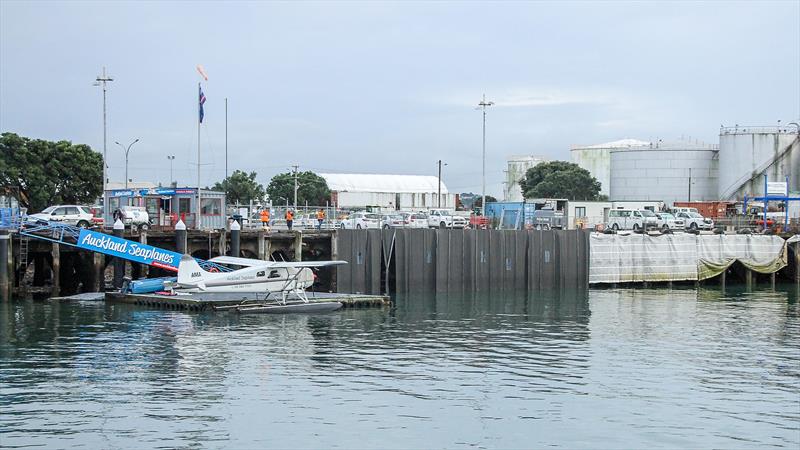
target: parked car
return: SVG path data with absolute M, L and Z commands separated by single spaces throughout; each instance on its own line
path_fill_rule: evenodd
M 341 229 L 379 229 L 381 225 L 380 216 L 373 213 L 359 212 L 355 212 L 341 222 Z
M 381 216 L 381 226 L 383 229 L 394 228 L 401 228 L 406 227 L 408 223 L 403 215 L 399 214 L 385 214 Z
M 317 219 L 315 214 L 299 214 L 294 217 L 293 222 L 293 228 L 298 229 L 312 229 L 317 227 L 318 223 Z
M 87 228 L 91 226 L 93 222 L 93 215 L 88 206 L 74 205 L 54 205 L 45 209 L 40 213 L 29 215 L 27 220 L 40 221 L 44 221 L 61 222 L 70 225 L 77 226 L 83 228 Z
M 427 215 L 428 219 L 428 226 L 431 228 L 466 228 L 469 224 L 468 218 L 454 215 L 453 211 L 445 209 L 430 209 Z
M 658 226 L 658 219 L 654 212 L 647 210 L 615 209 L 609 211 L 608 220 L 606 227 L 616 231 L 621 230 L 631 230 L 638 231 L 644 229 L 654 228 Z
M 414 213 L 412 214 L 408 214 L 408 222 L 407 226 L 410 228 L 428 228 L 428 218 L 426 214 L 422 213 Z
M 137 206 L 122 206 L 120 209 L 124 215 L 124 219 L 123 221 L 125 225 L 130 227 L 135 230 L 137 229 L 148 230 L 151 223 L 148 212 L 147 212 L 145 207 Z
M 679 212 L 676 217 L 684 220 L 684 224 L 687 229 L 695 231 L 698 230 L 712 230 L 714 226 L 714 221 L 708 218 L 705 218 L 697 212 Z
M 539 230 L 563 229 L 564 225 L 563 215 L 558 214 L 552 209 L 539 209 L 532 212 L 530 219 L 530 227 Z
M 675 217 L 672 213 L 661 212 L 656 214 L 658 221 L 658 226 L 662 231 L 671 230 L 684 230 L 685 226 L 683 219 Z

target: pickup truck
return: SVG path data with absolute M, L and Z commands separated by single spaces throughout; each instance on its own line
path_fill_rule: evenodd
M 444 209 L 431 209 L 428 213 L 428 228 L 464 228 L 468 226 L 468 220 L 463 217 L 453 215 L 452 211 Z

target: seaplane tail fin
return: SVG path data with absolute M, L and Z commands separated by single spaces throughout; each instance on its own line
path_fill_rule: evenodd
M 188 285 L 192 286 L 203 285 L 205 288 L 204 279 L 208 273 L 202 269 L 194 258 L 187 254 L 184 254 L 181 258 L 178 269 L 178 275 L 177 279 L 179 285 Z

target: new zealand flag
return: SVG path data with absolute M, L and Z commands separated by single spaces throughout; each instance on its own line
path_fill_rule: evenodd
M 206 98 L 202 91 L 201 87 L 199 87 L 199 122 L 201 123 L 203 122 L 204 114 L 204 108 L 203 106 L 206 101 Z

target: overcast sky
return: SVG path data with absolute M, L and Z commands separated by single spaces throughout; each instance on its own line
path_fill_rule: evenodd
M 169 182 L 168 154 L 175 155 L 175 176 L 181 184 L 196 184 L 198 63 L 204 66 L 210 79 L 202 84 L 207 100 L 202 135 L 202 185 L 223 179 L 225 169 L 224 98 L 229 98 L 228 125 L 229 169 L 257 170 L 261 182 L 295 164 L 313 171 L 436 175 L 438 158 L 447 162 L 443 177 L 451 192 L 480 191 L 481 161 L 481 112 L 474 109 L 483 94 L 496 103 L 487 115 L 487 193 L 501 196 L 507 155 L 532 154 L 568 160 L 570 145 L 599 143 L 625 138 L 672 140 L 684 136 L 716 144 L 720 124 L 770 125 L 800 119 L 800 2 L 529 2 L 488 3 L 470 2 L 216 2 L 20 2 L 1 0 L 0 5 L 0 129 L 32 137 L 85 143 L 102 152 L 102 91 L 91 84 L 105 65 L 114 79 L 108 94 L 108 149 L 111 180 L 124 179 L 124 154 L 114 141 L 142 140 L 131 149 L 130 177 L 137 181 Z

